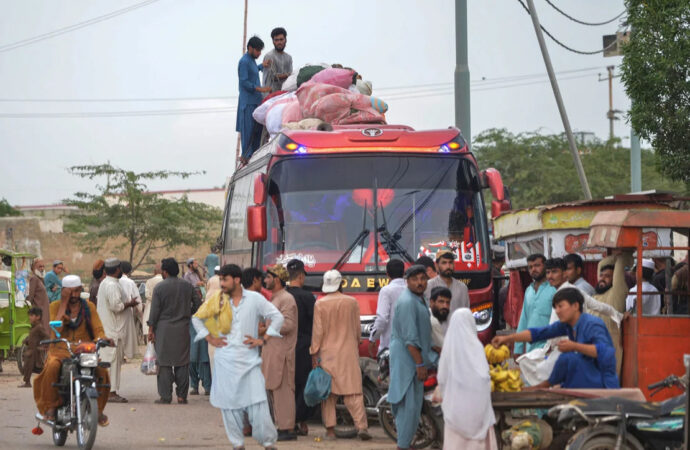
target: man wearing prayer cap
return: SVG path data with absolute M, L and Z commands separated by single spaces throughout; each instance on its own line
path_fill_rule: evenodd
M 102 321 L 106 336 L 114 341 L 115 346 L 101 350 L 101 359 L 110 362 L 111 388 L 109 401 L 119 403 L 125 403 L 128 401 L 119 395 L 121 376 L 121 368 L 124 361 L 127 317 L 131 313 L 128 308 L 135 307 L 138 302 L 127 297 L 119 281 L 122 275 L 121 264 L 120 260 L 116 258 L 107 258 L 104 263 L 106 277 L 100 284 L 97 296 L 97 309 Z
M 264 375 L 267 390 L 272 400 L 275 421 L 278 432 L 278 441 L 295 440 L 297 436 L 294 432 L 295 424 L 295 351 L 297 340 L 297 326 L 298 316 L 297 307 L 294 297 L 286 291 L 285 287 L 289 277 L 288 270 L 281 264 L 267 266 L 265 281 L 266 288 L 272 292 L 271 301 L 284 317 L 284 321 L 280 329 L 281 339 L 271 339 L 267 341 L 262 351 L 262 371 Z
M 655 265 L 653 259 L 643 259 L 642 264 L 642 311 L 645 316 L 660 314 L 661 304 L 661 298 L 657 288 L 651 282 L 654 275 Z M 637 305 L 637 284 L 630 289 L 626 301 L 626 311 L 633 310 Z M 636 267 L 633 273 L 637 274 Z M 639 285 L 640 280 L 637 281 Z
M 74 275 L 68 275 L 63 280 L 63 286 L 61 292 L 61 301 L 53 302 L 50 306 L 50 319 L 59 321 L 63 324 L 57 328 L 62 337 L 73 343 L 82 342 L 91 342 L 101 339 L 107 339 L 101 320 L 94 304 L 80 297 L 83 289 L 81 279 Z M 42 371 L 34 381 L 34 397 L 39 413 L 49 420 L 55 420 L 56 408 L 63 403 L 54 384 L 58 382 L 62 361 L 70 356 L 69 352 L 64 345 L 49 345 L 47 358 Z M 108 418 L 102 413 L 108 400 L 108 388 L 98 387 L 98 424 L 104 426 L 108 424 Z M 110 384 L 108 370 L 98 366 L 95 371 L 98 386 Z M 51 330 L 51 337 L 55 336 Z M 112 345 L 113 341 L 108 339 Z
M 44 281 L 46 290 L 48 294 L 49 299 L 51 302 L 59 300 L 61 297 L 61 291 L 62 285 L 59 276 L 61 273 L 66 272 L 63 261 L 59 260 L 55 260 L 53 263 L 53 269 L 45 274 Z
M 390 350 L 390 382 L 388 395 L 398 432 L 397 443 L 399 449 L 409 449 L 419 423 L 423 401 L 423 383 L 427 376 L 427 368 L 436 364 L 439 355 L 431 350 L 431 330 L 430 311 L 423 297 L 428 283 L 428 278 L 425 267 L 421 265 L 412 265 L 405 271 L 407 286 L 395 304 L 393 316 Z
M 329 270 L 324 274 L 322 291 L 326 294 L 315 303 L 312 339 L 310 350 L 313 360 L 313 367 L 320 366 L 332 376 L 330 396 L 322 402 L 322 416 L 327 432 L 326 439 L 331 440 L 335 439 L 336 411 L 336 403 L 339 396 L 343 396 L 343 401 L 353 419 L 360 440 L 369 440 L 368 426 L 362 391 L 362 383 L 358 349 L 361 335 L 360 312 L 359 304 L 355 298 L 342 294 L 342 275 L 336 270 Z

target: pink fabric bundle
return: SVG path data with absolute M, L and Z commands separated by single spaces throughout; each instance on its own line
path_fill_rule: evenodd
M 314 83 L 322 83 L 340 87 L 346 89 L 353 84 L 353 77 L 355 72 L 352 70 L 337 68 L 327 68 L 315 74 L 310 81 Z
M 296 94 L 299 102 L 301 113 L 304 118 L 317 118 L 334 125 L 340 124 L 363 123 L 385 123 L 384 115 L 372 107 L 371 97 L 331 85 L 310 81 L 299 88 Z M 284 118 L 283 123 L 289 122 Z
M 287 103 L 283 111 L 282 123 L 298 122 L 303 119 L 299 101 L 297 99 L 293 99 L 293 101 Z

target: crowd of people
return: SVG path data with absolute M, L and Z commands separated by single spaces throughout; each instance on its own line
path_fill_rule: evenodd
M 331 394 L 321 403 L 321 416 L 326 429 L 324 440 L 335 440 L 336 407 L 339 397 L 351 415 L 360 440 L 370 439 L 362 389 L 359 349 L 361 340 L 360 309 L 356 299 L 342 293 L 343 277 L 336 269 L 324 273 L 319 300 L 305 285 L 307 274 L 303 261 L 296 259 L 261 270 L 229 264 L 220 266 L 216 255 L 209 255 L 201 266 L 193 257 L 181 265 L 173 258 L 162 259 L 142 288 L 146 303 L 131 276 L 132 264 L 113 258 L 95 261 L 87 296 L 80 277 L 67 274 L 62 261 L 54 261 L 52 275 L 44 274 L 44 262 L 34 259 L 28 287 L 32 328 L 24 358 L 23 387 L 31 387 L 31 373 L 42 365 L 38 343 L 52 334 L 47 321 L 63 320 L 62 335 L 72 341 L 106 339 L 112 346 L 101 351 L 102 360 L 110 362 L 109 369 L 99 368 L 99 425 L 109 424 L 103 411 L 107 402 L 128 402 L 120 393 L 122 364 L 135 356 L 137 348 L 136 318 L 142 323 L 148 340 L 154 344 L 159 368 L 157 376 L 158 404 L 186 404 L 188 395 L 199 395 L 201 387 L 221 414 L 230 443 L 238 449 L 251 434 L 262 446 L 272 449 L 276 442 L 308 435 L 315 408 L 307 405 L 303 395 L 311 369 L 319 366 L 331 375 Z M 442 403 L 445 422 L 444 441 L 447 448 L 495 448 L 488 370 L 469 303 L 468 287 L 454 276 L 455 253 L 441 250 L 434 259 L 424 255 L 406 269 L 401 260 L 391 260 L 385 265 L 389 281 L 379 292 L 376 315 L 367 344 L 374 359 L 388 348 L 390 355 L 390 381 L 388 395 L 398 432 L 397 448 L 410 448 L 420 418 L 428 369 L 438 369 L 437 399 L 471 396 L 476 407 L 470 411 L 456 402 Z M 636 311 L 636 280 L 629 277 L 632 260 L 630 253 L 617 252 L 598 263 L 598 281 L 594 287 L 583 278 L 584 262 L 578 254 L 549 259 L 537 253 L 527 257 L 527 269 L 532 281 L 526 290 L 516 333 L 494 337 L 493 345 L 514 344 L 515 357 L 529 390 L 559 385 L 568 388 L 619 388 L 620 363 L 619 326 L 625 314 Z M 65 350 L 52 345 L 33 386 L 38 411 L 50 420 L 60 402 L 55 386 Z M 651 260 L 642 260 L 642 309 L 645 314 L 659 314 L 662 302 L 653 282 L 664 269 Z M 687 282 L 687 262 L 674 266 L 672 284 Z M 215 347 L 212 371 L 209 346 Z M 56 285 L 59 300 L 50 301 Z

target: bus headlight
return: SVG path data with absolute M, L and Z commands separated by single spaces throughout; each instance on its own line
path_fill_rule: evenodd
M 96 367 L 98 364 L 98 354 L 94 353 L 83 353 L 79 355 L 79 362 L 82 367 Z
M 492 308 L 490 307 L 478 311 L 474 311 L 472 316 L 474 316 L 478 332 L 482 332 L 491 326 L 492 318 Z

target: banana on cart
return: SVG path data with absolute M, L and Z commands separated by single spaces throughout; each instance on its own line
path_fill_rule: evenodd
M 510 357 L 510 350 L 506 345 L 496 348 L 489 344 L 485 346 L 485 355 L 490 365 L 491 387 L 491 391 L 506 392 L 517 392 L 521 390 L 523 385 L 520 375 L 519 369 L 509 369 L 508 364 L 506 360 Z

